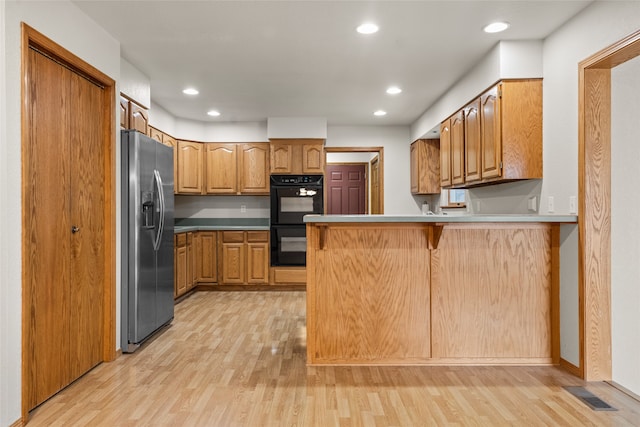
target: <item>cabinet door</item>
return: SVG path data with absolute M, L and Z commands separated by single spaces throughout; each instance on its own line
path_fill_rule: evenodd
M 270 152 L 268 143 L 247 143 L 239 145 L 238 162 L 238 192 L 245 194 L 269 194 L 269 162 Z
M 205 153 L 205 192 L 208 194 L 235 194 L 238 192 L 237 181 L 237 144 L 205 143 L 206 150 Z
M 247 243 L 247 283 L 254 284 L 264 284 L 268 283 L 269 271 L 269 243 Z
M 441 187 L 447 187 L 452 185 L 451 174 L 451 138 L 450 119 L 448 119 L 442 123 L 440 129 L 440 165 Z
M 175 296 L 176 298 L 186 293 L 187 289 L 187 277 L 188 273 L 187 268 L 187 248 L 185 244 L 185 246 L 176 247 L 175 268 Z
M 173 151 L 173 160 L 174 182 L 174 192 L 177 192 L 178 172 L 178 165 L 177 140 L 166 134 L 162 134 L 162 143 L 167 146 L 172 147 Z
M 203 154 L 203 144 L 195 142 L 183 141 L 178 141 L 177 163 L 178 169 L 177 193 L 196 194 L 201 194 L 203 186 L 202 158 Z
M 222 283 L 229 284 L 241 284 L 245 283 L 246 257 L 245 258 L 246 245 L 243 243 L 222 243 Z
M 500 105 L 498 97 L 498 85 L 482 95 L 480 99 L 480 112 L 482 139 L 482 174 L 483 178 L 494 178 L 502 175 L 502 141 L 500 117 Z
M 275 142 L 270 142 L 270 169 L 272 174 L 283 174 L 292 173 L 293 148 L 291 144 Z
M 129 123 L 130 129 L 134 129 L 146 135 L 148 132 L 148 114 L 147 110 L 136 104 L 130 101 L 129 106 Z
M 196 242 L 197 238 L 195 233 L 187 233 L 187 291 L 192 289 L 196 284 L 197 280 L 196 267 L 196 259 L 195 255 L 197 243 Z
M 318 174 L 322 174 L 324 171 L 324 152 L 322 144 L 305 144 L 302 148 L 302 173 Z
M 214 231 L 209 231 L 205 232 L 199 232 L 198 248 L 197 259 L 196 257 L 198 276 L 198 282 L 202 282 L 213 283 L 217 282 L 217 233 Z
M 153 139 L 161 143 L 163 143 L 163 132 L 151 126 L 149 126 L 149 136 Z
M 418 165 L 419 157 L 419 145 L 418 141 L 414 141 L 410 147 L 410 186 L 412 194 L 419 194 L 419 163 Z
M 453 185 L 464 184 L 465 179 L 464 172 L 464 111 L 461 110 L 451 117 L 451 131 L 450 135 L 451 151 L 451 177 Z
M 464 109 L 464 142 L 465 164 L 465 182 L 473 182 L 481 179 L 481 134 L 480 109 L 480 98 L 475 100 Z
M 120 125 L 121 129 L 129 129 L 129 103 L 128 99 L 121 97 L 120 98 Z

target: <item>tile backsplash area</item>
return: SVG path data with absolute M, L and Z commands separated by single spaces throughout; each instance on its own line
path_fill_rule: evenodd
M 270 196 L 195 196 L 175 195 L 175 218 L 270 218 Z

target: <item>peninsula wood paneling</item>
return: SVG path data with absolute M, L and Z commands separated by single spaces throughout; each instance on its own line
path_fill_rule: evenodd
M 432 358 L 459 358 L 524 359 L 524 363 L 551 363 L 552 351 L 551 346 L 552 338 L 551 311 L 552 302 L 551 227 L 547 225 L 529 225 L 525 224 L 492 226 L 483 223 L 481 227 L 449 225 L 443 229 L 437 250 L 433 250 L 432 269 Z
M 309 334 L 315 342 L 308 342 L 308 362 L 313 363 L 339 363 L 345 361 L 353 363 L 392 363 L 400 361 L 423 361 L 430 357 L 429 315 L 430 297 L 429 285 L 430 269 L 428 242 L 420 226 L 365 226 L 359 224 L 355 226 L 312 227 L 310 246 L 312 260 L 308 264 L 308 268 L 313 268 L 313 280 L 308 285 L 310 315 L 319 321 L 307 326 L 313 329 Z

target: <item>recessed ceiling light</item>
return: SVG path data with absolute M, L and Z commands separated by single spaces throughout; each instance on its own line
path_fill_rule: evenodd
M 389 94 L 393 95 L 401 93 L 402 91 L 399 87 L 395 86 L 390 86 L 386 91 L 387 94 Z
M 495 33 L 503 31 L 509 28 L 509 23 L 505 22 L 496 22 L 489 24 L 482 29 L 487 33 Z
M 183 90 L 183 93 L 187 95 L 195 95 L 199 94 L 199 91 L 197 89 L 193 88 L 187 88 Z
M 206 113 L 210 116 L 215 117 L 222 115 L 221 114 L 221 113 L 216 110 L 211 110 Z
M 376 33 L 379 29 L 379 28 L 376 24 L 372 23 L 364 23 L 359 26 L 356 29 L 358 33 L 365 34 L 371 34 Z
M 383 116 L 387 114 L 387 112 L 383 110 L 378 110 L 373 113 L 376 116 Z

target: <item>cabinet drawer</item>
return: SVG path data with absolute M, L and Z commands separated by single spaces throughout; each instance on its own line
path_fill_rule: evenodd
M 223 231 L 222 234 L 223 234 L 222 239 L 224 243 L 243 243 L 244 241 L 244 232 L 242 231 Z
M 175 245 L 178 247 L 186 246 L 187 242 L 187 233 L 181 233 L 175 235 Z
M 247 241 L 250 242 L 268 242 L 269 235 L 269 231 L 247 231 Z

